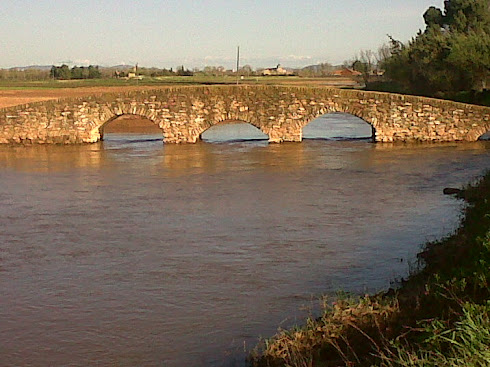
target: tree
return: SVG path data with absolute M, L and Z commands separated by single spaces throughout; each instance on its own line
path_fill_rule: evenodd
M 424 32 L 420 31 L 408 44 L 404 45 L 390 37 L 391 45 L 391 57 L 387 58 L 383 63 L 387 76 L 401 85 L 408 91 L 419 94 L 430 95 L 440 95 L 453 94 L 461 91 L 480 90 L 485 89 L 490 75 L 490 0 L 446 0 L 444 11 L 431 6 L 423 15 L 427 26 Z
M 376 61 L 376 65 L 379 66 L 383 64 L 387 59 L 391 57 L 392 53 L 390 44 L 383 44 L 383 45 L 379 47 L 375 56 Z
M 71 79 L 71 72 L 69 68 L 66 64 L 62 65 L 58 67 L 54 66 L 51 69 L 51 73 L 53 78 L 56 79 L 66 80 Z
M 192 71 L 188 69 L 184 69 L 184 67 L 183 65 L 177 69 L 176 75 L 179 76 L 192 76 L 193 74 L 193 72 Z
M 71 79 L 85 79 L 87 76 L 86 72 L 84 67 L 80 67 L 74 66 L 71 70 Z
M 464 72 L 466 82 L 465 89 L 469 89 L 482 90 L 487 88 L 487 80 L 489 76 L 490 68 L 490 33 L 478 31 L 472 31 L 466 34 L 464 33 L 459 33 L 453 37 L 451 45 L 451 51 L 447 57 L 447 63 L 453 67 Z
M 444 5 L 445 9 L 443 21 L 446 26 L 452 31 L 457 32 L 464 32 L 475 31 L 479 29 L 489 31 L 490 27 L 490 0 L 445 0 Z
M 443 21 L 444 17 L 443 14 L 441 10 L 433 6 L 431 6 L 424 14 L 423 16 L 425 23 L 427 27 L 431 27 L 435 26 L 440 28 L 444 26 Z
M 57 67 L 53 65 L 51 68 L 50 73 L 50 78 L 57 79 L 58 74 L 57 69 Z
M 98 66 L 89 65 L 88 70 L 88 79 L 97 79 L 101 77 L 101 73 Z
M 362 73 L 362 78 L 365 84 L 368 83 L 374 69 L 375 63 L 375 55 L 373 51 L 369 50 L 361 50 L 355 60 L 351 65 L 352 69 Z
M 247 65 L 242 66 L 240 70 L 240 75 L 246 75 L 247 77 L 251 75 L 253 72 L 253 70 L 251 66 L 247 64 Z

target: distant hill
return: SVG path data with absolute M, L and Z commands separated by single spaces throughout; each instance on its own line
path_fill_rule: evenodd
M 31 66 L 13 67 L 12 67 L 7 70 L 17 70 L 21 71 L 28 70 L 50 70 L 52 66 L 53 65 L 29 65 Z
M 108 66 L 99 66 L 100 68 L 105 69 L 125 70 L 129 70 L 134 68 L 134 65 L 120 64 L 122 65 Z
M 53 65 L 31 65 L 27 66 L 17 66 L 9 68 L 7 69 L 10 70 L 24 71 L 29 70 L 51 70 L 51 69 Z M 100 69 L 106 69 L 123 70 L 127 70 L 131 69 L 135 66 L 134 65 L 130 65 L 122 64 L 123 65 L 107 66 L 99 66 Z M 59 66 L 59 63 L 55 64 Z
M 300 69 L 306 71 L 319 72 L 323 70 L 329 70 L 333 71 L 334 70 L 341 69 L 342 67 L 342 65 L 331 65 L 327 63 L 321 63 L 323 64 L 310 65 L 302 68 Z

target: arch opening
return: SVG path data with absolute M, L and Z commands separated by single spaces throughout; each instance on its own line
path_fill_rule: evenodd
M 487 131 L 487 132 L 480 136 L 478 140 L 483 141 L 490 141 L 490 130 Z
M 240 120 L 226 120 L 212 126 L 200 135 L 201 140 L 210 143 L 225 143 L 248 142 L 267 142 L 269 139 L 268 135 L 264 133 L 259 129 L 251 124 Z
M 362 119 L 351 114 L 336 112 L 322 115 L 313 120 L 303 127 L 303 139 L 330 140 L 366 140 L 373 141 L 375 136 L 374 127 Z
M 110 120 L 100 127 L 101 140 L 108 141 L 122 141 L 126 142 L 135 141 L 163 141 L 163 130 L 153 121 L 143 116 L 131 114 L 125 114 L 116 117 Z

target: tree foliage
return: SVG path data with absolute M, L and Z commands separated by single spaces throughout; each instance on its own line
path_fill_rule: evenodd
M 427 27 L 437 26 L 442 27 L 443 25 L 443 21 L 444 17 L 442 11 L 438 8 L 432 6 L 424 13 L 423 17 Z
M 383 63 L 387 76 L 402 85 L 406 91 L 419 94 L 430 95 L 444 95 L 461 91 L 480 90 L 485 89 L 490 75 L 490 0 L 449 0 L 444 2 L 444 11 L 431 6 L 423 15 L 426 25 L 426 30 L 419 32 L 406 46 L 390 37 L 391 55 Z
M 48 70 L 47 70 L 34 67 L 30 68 L 18 68 L 4 69 L 0 69 L 0 80 L 10 80 L 15 81 L 13 80 L 29 81 L 44 80 L 48 80 L 50 76 L 50 71 Z
M 91 65 L 87 67 L 81 67 L 75 66 L 70 69 L 66 64 L 59 66 L 52 66 L 50 72 L 50 77 L 54 79 L 62 80 L 77 79 L 97 79 L 102 77 L 101 73 L 98 66 Z
M 191 70 L 187 69 L 185 69 L 183 65 L 179 67 L 178 66 L 176 73 L 177 76 L 193 76 L 193 72 Z

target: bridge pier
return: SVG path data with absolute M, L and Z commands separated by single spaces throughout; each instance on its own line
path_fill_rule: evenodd
M 271 129 L 265 132 L 269 137 L 269 143 L 295 142 L 302 142 L 302 128 L 300 127 L 283 126 L 273 125 Z
M 176 126 L 170 126 L 163 129 L 163 142 L 168 144 L 171 143 L 175 144 L 194 143 L 198 142 L 200 139 L 200 134 L 199 130 L 193 128 L 189 128 L 188 125 L 178 125 Z
M 200 136 L 187 136 L 181 135 L 173 136 L 169 136 L 165 133 L 163 137 L 163 142 L 167 144 L 181 144 L 192 143 L 190 144 L 196 143 L 200 140 Z
M 302 134 L 301 132 L 297 133 L 287 134 L 278 134 L 274 132 L 272 132 L 269 136 L 269 143 L 273 143 L 292 142 L 301 142 L 302 140 Z

